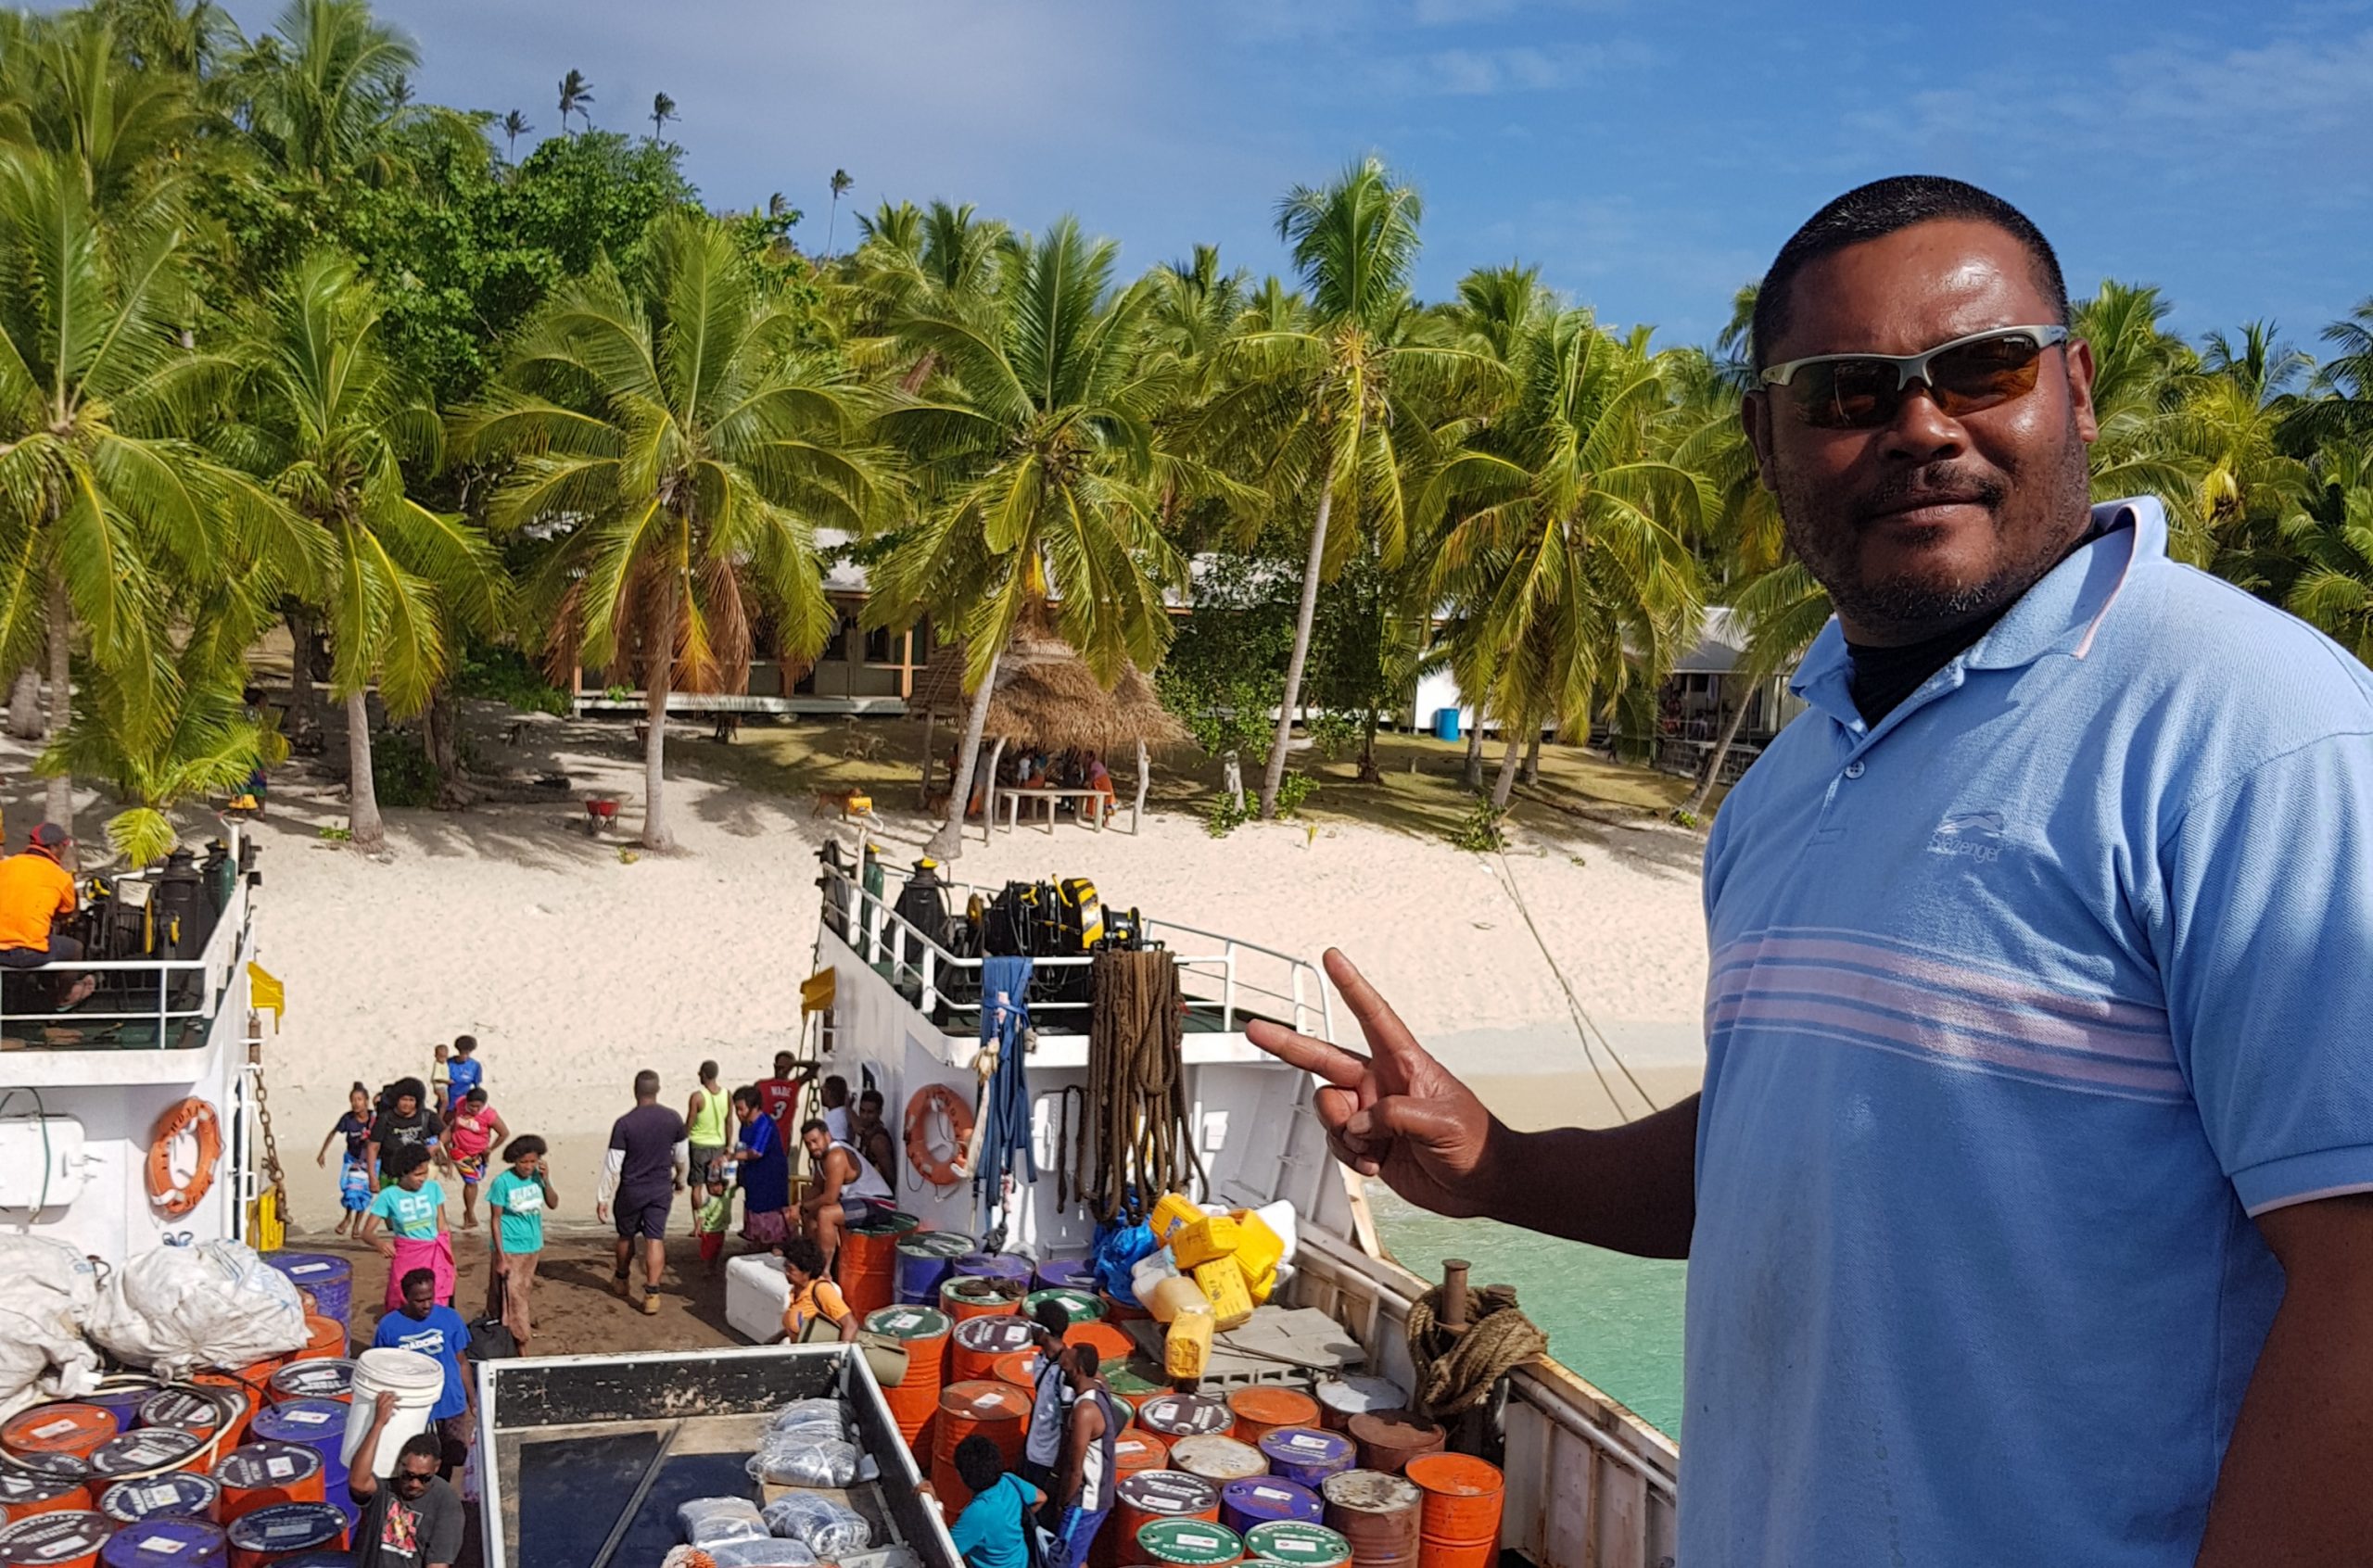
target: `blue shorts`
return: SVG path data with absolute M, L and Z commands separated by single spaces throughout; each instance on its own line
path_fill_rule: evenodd
M 374 1195 L 367 1165 L 363 1160 L 349 1157 L 342 1162 L 339 1188 L 342 1208 L 348 1212 L 362 1212 L 368 1209 Z
M 1057 1557 L 1047 1564 L 1047 1568 L 1082 1568 L 1086 1562 L 1092 1542 L 1109 1515 L 1110 1509 L 1089 1511 L 1074 1506 L 1063 1509 L 1061 1527 L 1057 1534 Z
M 621 1193 L 614 1205 L 614 1215 L 618 1237 L 622 1239 L 641 1238 L 655 1241 L 665 1240 L 667 1221 L 672 1207 L 672 1193 L 663 1192 L 654 1198 Z

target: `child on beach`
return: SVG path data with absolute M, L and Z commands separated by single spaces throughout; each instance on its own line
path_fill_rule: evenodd
M 486 1089 L 473 1086 L 458 1103 L 445 1134 L 444 1152 L 463 1185 L 464 1231 L 476 1229 L 476 1207 L 480 1186 L 487 1175 L 489 1148 L 499 1139 L 507 1141 L 512 1134 L 501 1116 L 490 1107 Z
M 721 1272 L 723 1246 L 731 1209 L 731 1191 L 722 1171 L 714 1168 L 706 1187 L 706 1195 L 696 1214 L 696 1231 L 700 1256 L 712 1278 Z
M 350 1226 L 359 1227 L 374 1195 L 367 1156 L 371 1134 L 371 1097 L 363 1083 L 357 1081 L 350 1087 L 349 1109 L 337 1119 L 317 1155 L 317 1168 L 324 1168 L 330 1145 L 341 1136 L 345 1141 L 339 1182 L 342 1217 L 335 1232 L 341 1236 L 349 1234 Z
M 490 1273 L 488 1315 L 499 1317 L 514 1338 L 520 1356 L 527 1355 L 532 1328 L 530 1296 L 544 1241 L 544 1215 L 557 1205 L 548 1170 L 545 1140 L 531 1134 L 511 1140 L 501 1153 L 506 1168 L 489 1184 L 488 1195 L 490 1221 Z
M 403 1306 L 402 1279 L 417 1268 L 429 1271 L 435 1282 L 434 1300 L 439 1305 L 450 1305 L 456 1275 L 442 1185 L 429 1177 L 430 1153 L 418 1145 L 402 1145 L 382 1157 L 387 1182 L 373 1199 L 360 1233 L 362 1240 L 375 1246 L 391 1262 L 386 1299 L 389 1311 Z M 383 1224 L 389 1233 L 384 1239 L 378 1234 Z
M 458 1106 L 470 1091 L 482 1086 L 484 1068 L 474 1056 L 478 1044 L 474 1036 L 463 1034 L 457 1037 L 453 1043 L 448 1068 L 447 1095 L 442 1104 L 449 1111 Z
M 441 1115 L 449 1109 L 451 1102 L 450 1066 L 450 1046 L 440 1042 L 434 1046 L 431 1070 L 428 1086 L 432 1096 L 429 1105 Z

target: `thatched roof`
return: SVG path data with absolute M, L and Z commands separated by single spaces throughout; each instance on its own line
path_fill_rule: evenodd
M 1108 758 L 1130 755 L 1140 740 L 1150 748 L 1175 746 L 1189 740 L 1184 726 L 1162 707 L 1149 679 L 1132 664 L 1124 666 L 1114 688 L 1105 690 L 1079 653 L 1048 627 L 1024 622 L 998 663 L 983 738 L 1052 752 L 1072 750 L 1094 751 Z M 940 650 L 915 680 L 908 710 L 961 716 L 970 704 L 963 688 L 964 651 L 955 645 Z

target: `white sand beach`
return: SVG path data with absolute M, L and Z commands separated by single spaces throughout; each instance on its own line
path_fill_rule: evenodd
M 542 720 L 508 746 L 508 711 L 473 703 L 469 731 L 489 766 L 567 772 L 572 789 L 548 804 L 483 804 L 463 812 L 388 811 L 387 857 L 375 862 L 317 834 L 345 817 L 341 790 L 300 766 L 284 771 L 262 822 L 260 961 L 286 982 L 289 1011 L 264 1065 L 300 1223 L 323 1224 L 334 1211 L 334 1174 L 311 1163 L 351 1082 L 427 1072 L 434 1043 L 474 1032 L 496 1106 L 512 1128 L 552 1140 L 556 1172 L 584 1191 L 637 1069 L 659 1069 L 668 1102 L 679 1105 L 703 1057 L 717 1059 L 729 1083 L 750 1081 L 799 1033 L 797 985 L 809 970 L 817 912 L 815 849 L 840 824 L 814 811 L 818 779 L 768 762 L 759 726 L 725 749 L 690 724 L 671 727 L 670 816 L 681 852 L 627 859 L 640 818 L 641 766 L 627 725 Z M 1177 806 L 1150 810 L 1139 834 L 1075 826 L 971 839 L 952 876 L 993 887 L 1009 878 L 1086 875 L 1113 904 L 1314 958 L 1327 945 L 1342 946 L 1393 1001 L 1412 1028 L 1518 1124 L 1611 1119 L 1558 985 L 1508 891 L 1512 879 L 1587 1013 L 1659 1105 L 1690 1091 L 1703 1064 L 1697 1029 L 1704 969 L 1696 836 L 1635 812 L 1529 820 L 1503 862 L 1406 831 L 1340 819 L 1251 825 L 1221 841 Z M 929 835 L 905 788 L 877 790 L 885 851 L 903 868 Z M 10 742 L 6 801 L 13 845 L 40 809 L 23 747 Z M 596 788 L 631 796 L 615 837 L 588 839 L 576 797 Z M 78 796 L 78 825 L 93 859 L 109 805 L 92 792 Z M 1641 1106 L 1600 1056 L 1626 1111 Z M 213 828 L 203 814 L 187 814 L 193 842 Z M 1338 1001 L 1338 1031 L 1354 1032 Z

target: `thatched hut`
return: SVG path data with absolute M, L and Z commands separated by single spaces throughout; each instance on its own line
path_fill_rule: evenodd
M 1116 683 L 1109 689 L 1098 681 L 1084 658 L 1047 625 L 1026 621 L 1015 632 L 997 665 L 983 735 L 984 776 L 991 781 L 983 803 L 983 829 L 995 817 L 996 768 L 1008 745 L 1055 753 L 1070 751 L 1095 752 L 1110 766 L 1114 758 L 1134 751 L 1136 769 L 1132 827 L 1140 819 L 1148 788 L 1150 749 L 1182 744 L 1190 738 L 1182 723 L 1162 707 L 1150 680 L 1134 665 L 1125 664 Z M 929 801 L 935 761 L 933 736 L 935 721 L 947 716 L 960 734 L 972 701 L 963 689 L 965 652 L 959 645 L 943 648 L 917 677 L 907 708 L 924 714 L 923 797 Z

